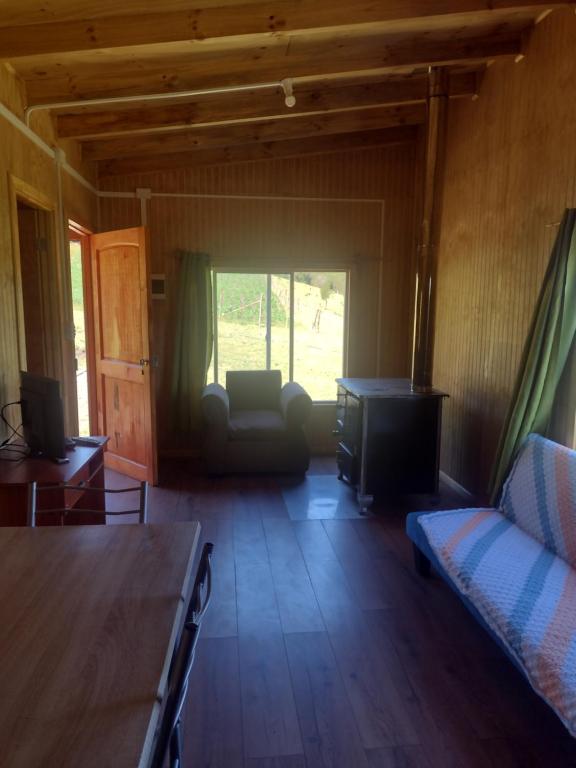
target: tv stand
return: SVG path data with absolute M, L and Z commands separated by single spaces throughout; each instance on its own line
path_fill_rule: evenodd
M 62 515 L 38 515 L 37 525 L 88 524 L 102 524 L 106 519 L 101 515 L 73 514 L 74 507 L 105 511 L 105 494 L 100 489 L 104 488 L 104 450 L 109 438 L 101 437 L 96 445 L 82 446 L 67 450 L 66 464 L 56 464 L 50 459 L 29 457 L 17 463 L 0 461 L 0 526 L 19 526 L 26 525 L 26 510 L 27 486 L 33 482 L 45 489 L 38 494 L 38 510 L 59 508 L 70 510 L 64 520 Z M 63 484 L 79 486 L 81 490 L 62 489 Z

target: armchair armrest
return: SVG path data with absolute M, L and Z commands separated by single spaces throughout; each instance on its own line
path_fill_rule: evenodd
M 227 432 L 230 411 L 228 395 L 224 387 L 218 384 L 208 384 L 203 390 L 201 400 L 202 413 L 207 424 L 217 427 Z
M 284 420 L 289 430 L 301 428 L 309 417 L 312 407 L 312 401 L 310 397 L 303 387 L 295 382 L 290 382 L 285 384 L 282 388 L 280 396 L 280 405 Z

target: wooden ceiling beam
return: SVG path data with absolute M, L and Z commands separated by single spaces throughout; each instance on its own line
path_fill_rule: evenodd
M 270 142 L 262 142 L 255 144 L 143 156 L 102 161 L 98 164 L 99 178 L 120 175 L 128 175 L 182 168 L 245 162 L 324 154 L 385 146 L 416 141 L 417 128 L 413 126 L 402 126 L 383 130 Z
M 306 85 L 296 89 L 297 103 L 291 110 L 285 107 L 282 93 L 278 91 L 246 93 L 206 98 L 190 103 L 159 107 L 142 107 L 129 109 L 57 115 L 58 135 L 63 138 L 83 138 L 130 133 L 142 134 L 170 130 L 178 131 L 205 124 L 231 124 L 256 121 L 264 118 L 285 119 L 289 120 L 310 113 L 316 114 L 406 103 L 425 102 L 428 87 L 427 76 L 421 75 L 413 77 L 340 86 L 311 87 Z M 479 72 L 452 73 L 450 80 L 450 94 L 452 98 L 470 97 L 477 93 L 479 82 Z
M 271 2 L 205 3 L 203 7 L 192 7 L 186 2 L 167 2 L 161 12 L 149 13 L 150 2 L 127 2 L 118 3 L 119 14 L 110 15 L 110 4 L 101 4 L 109 15 L 103 15 L 94 3 L 78 3 L 62 18 L 47 8 L 40 23 L 25 23 L 25 4 L 20 17 L 3 9 L 4 26 L 0 27 L 0 50 L 3 58 L 8 59 L 38 55 L 187 41 L 201 41 L 246 35 L 269 35 L 346 28 L 443 16 L 467 14 L 470 18 L 514 10 L 541 9 L 565 5 L 570 3 L 546 3 L 541 0 L 443 0 L 434 3 L 427 0 L 384 0 L 368 2 L 364 0 L 275 0 Z
M 301 117 L 286 121 L 268 120 L 256 123 L 196 129 L 184 132 L 134 136 L 83 143 L 83 158 L 88 161 L 95 161 L 130 156 L 168 153 L 271 141 L 306 138 L 313 136 L 359 132 L 403 125 L 412 125 L 425 122 L 425 104 L 417 104 L 405 106 L 380 108 L 350 112 Z
M 292 47 L 288 53 L 286 45 L 273 45 L 256 50 L 246 49 L 229 53 L 218 51 L 202 51 L 185 56 L 166 57 L 148 62 L 144 57 L 122 62 L 101 60 L 83 68 L 59 66 L 52 67 L 50 75 L 44 76 L 45 69 L 19 72 L 26 82 L 29 105 L 66 102 L 72 100 L 197 90 L 236 85 L 249 85 L 280 80 L 286 77 L 308 82 L 321 81 L 325 78 L 369 77 L 373 74 L 408 73 L 427 66 L 464 66 L 480 64 L 498 57 L 515 57 L 522 52 L 522 38 L 520 34 L 508 32 L 500 35 L 495 33 L 480 37 L 448 39 L 435 39 L 425 35 L 398 39 L 376 36 L 365 40 L 357 37 L 338 39 L 320 44 L 314 40 Z M 62 71 L 60 76 L 52 73 Z

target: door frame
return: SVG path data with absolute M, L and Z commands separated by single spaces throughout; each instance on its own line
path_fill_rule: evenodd
M 51 199 L 23 180 L 9 173 L 8 178 L 9 204 L 11 227 L 14 280 L 14 292 L 16 312 L 17 340 L 20 370 L 27 370 L 24 297 L 21 266 L 20 235 L 18 217 L 18 201 L 46 214 L 47 246 L 48 262 L 54 265 L 48 281 L 42 281 L 43 300 L 47 306 L 51 321 L 46 338 L 46 375 L 56 377 L 65 385 L 63 318 L 62 309 L 64 297 L 62 282 L 62 263 L 56 238 L 56 218 L 57 206 Z

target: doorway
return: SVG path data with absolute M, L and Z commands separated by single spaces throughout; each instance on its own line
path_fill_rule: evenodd
M 49 230 L 49 213 L 18 199 L 16 203 L 16 207 L 19 254 L 19 271 L 21 279 L 20 367 L 28 371 L 43 376 L 54 375 L 55 365 L 52 332 L 54 325 L 52 294 L 53 280 L 51 274 L 49 254 L 50 247 Z
M 70 283 L 71 315 L 74 324 L 75 378 L 77 401 L 73 404 L 78 412 L 78 435 L 105 435 L 110 438 L 105 455 L 106 466 L 140 480 L 145 479 L 154 485 L 157 481 L 155 422 L 154 379 L 150 359 L 150 282 L 146 228 L 139 228 L 94 234 L 69 221 L 67 279 Z
M 59 378 L 62 361 L 60 342 L 60 318 L 57 267 L 54 260 L 53 211 L 32 196 L 23 193 L 13 181 L 13 222 L 15 289 L 17 312 L 18 343 L 20 368 L 35 374 Z
M 76 389 L 76 401 L 78 421 L 78 436 L 86 436 L 93 434 L 96 427 L 94 381 L 92 329 L 93 321 L 89 258 L 90 250 L 89 232 L 73 222 L 69 222 L 68 236 L 69 248 L 69 265 L 74 331 L 74 342 Z
M 74 239 L 70 239 L 70 265 L 74 330 L 75 356 L 76 385 L 78 420 L 78 433 L 81 437 L 90 434 L 88 382 L 86 344 L 86 327 L 82 271 L 82 254 L 81 241 Z
M 16 343 L 20 369 L 58 380 L 61 386 L 67 434 L 76 434 L 75 377 L 73 367 L 73 340 L 68 278 L 64 250 L 58 247 L 59 215 L 55 201 L 18 177 L 8 174 L 14 283 L 14 298 L 16 310 Z

